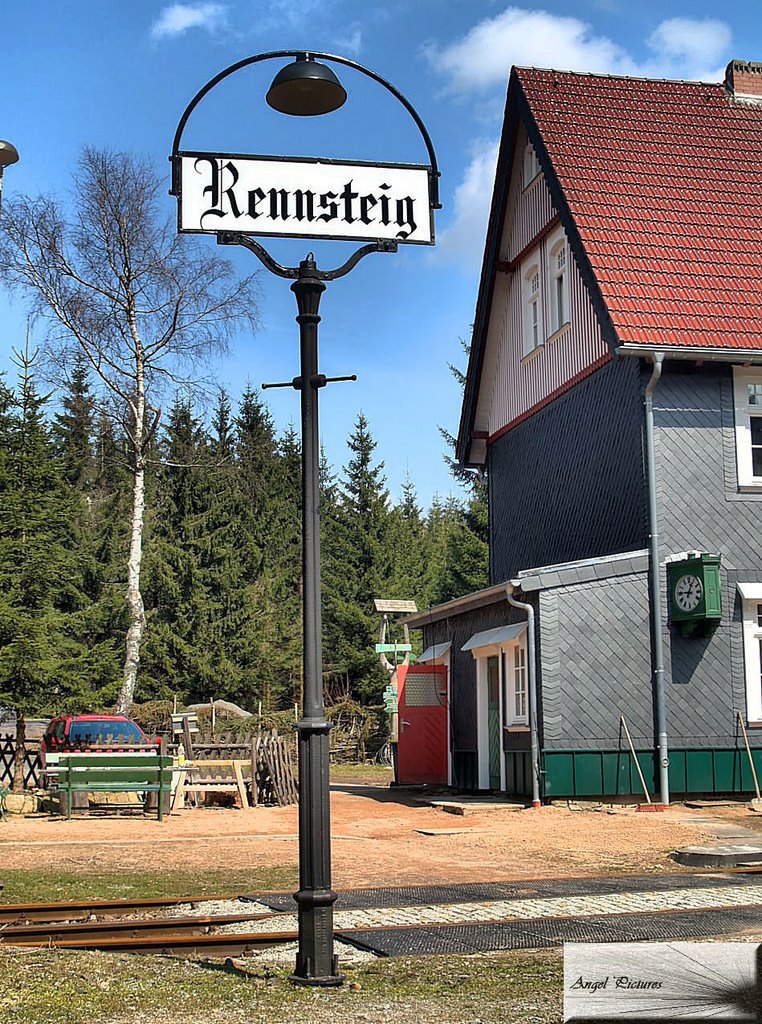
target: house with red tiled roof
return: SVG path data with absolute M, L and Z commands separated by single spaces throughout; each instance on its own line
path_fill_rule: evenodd
M 487 473 L 490 516 L 490 587 L 407 619 L 424 633 L 424 664 L 434 661 L 447 671 L 448 782 L 465 789 L 494 790 L 531 798 L 618 796 L 667 803 L 671 794 L 744 792 L 753 789 L 752 762 L 762 778 L 762 64 L 732 61 L 722 84 L 653 80 L 520 68 L 511 71 L 458 438 L 458 460 Z

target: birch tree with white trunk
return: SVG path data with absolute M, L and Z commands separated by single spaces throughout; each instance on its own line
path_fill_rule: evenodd
M 126 583 L 127 628 L 123 677 L 116 710 L 126 714 L 132 705 L 146 621 L 140 586 L 145 512 L 145 473 L 148 449 L 159 422 L 161 398 L 167 384 L 195 383 L 212 354 L 224 350 L 232 334 L 242 327 L 256 328 L 257 292 L 254 275 L 238 279 L 230 262 L 216 256 L 208 241 L 178 234 L 160 206 L 166 184 L 148 163 L 127 154 L 85 148 L 75 175 L 71 208 L 50 196 L 5 200 L 0 227 L 0 278 L 30 298 L 34 314 L 48 323 L 48 352 L 53 363 L 64 368 L 76 345 L 82 351 L 104 391 L 116 402 L 129 443 L 133 487 Z

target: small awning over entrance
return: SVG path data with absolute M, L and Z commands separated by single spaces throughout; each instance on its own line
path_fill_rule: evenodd
M 752 601 L 762 601 L 762 582 L 737 582 L 737 588 L 743 600 Z
M 514 624 L 502 626 L 474 634 L 464 645 L 460 650 L 468 651 L 479 648 L 494 646 L 516 640 L 519 635 L 527 629 L 526 621 Z
M 430 663 L 435 662 L 442 658 L 448 653 L 452 646 L 451 641 L 433 645 L 426 649 L 423 653 L 417 660 L 417 664 Z

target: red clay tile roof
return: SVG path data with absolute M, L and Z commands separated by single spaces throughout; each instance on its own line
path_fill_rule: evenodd
M 762 349 L 762 106 L 734 101 L 721 85 L 648 80 L 526 69 L 515 69 L 566 198 L 621 343 Z

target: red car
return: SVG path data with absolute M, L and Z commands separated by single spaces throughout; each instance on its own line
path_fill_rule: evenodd
M 149 738 L 137 724 L 127 717 L 118 715 L 87 714 L 56 717 L 50 722 L 40 742 L 40 757 L 42 770 L 56 764 L 61 753 L 77 752 L 97 752 L 107 746 L 111 749 L 116 748 L 125 752 L 150 745 L 156 749 L 158 742 Z

